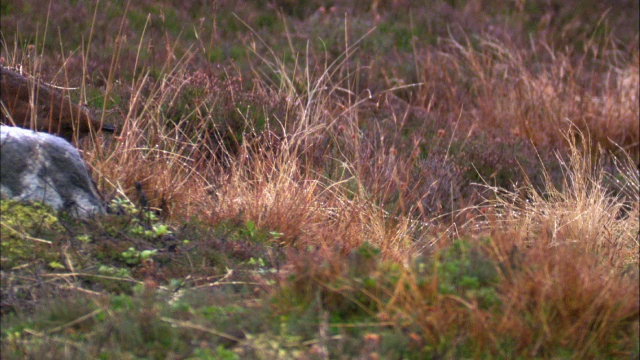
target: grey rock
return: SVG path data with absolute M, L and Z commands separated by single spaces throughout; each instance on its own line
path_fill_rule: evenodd
M 105 208 L 97 192 L 86 167 L 77 149 L 64 139 L 50 134 L 15 127 L 0 125 L 0 192 L 3 198 L 25 201 L 39 201 L 50 206 L 56 210 L 63 210 L 75 217 L 84 218 L 105 212 Z

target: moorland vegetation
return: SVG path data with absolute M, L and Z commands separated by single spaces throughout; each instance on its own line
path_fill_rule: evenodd
M 1 1 L 2 64 L 63 88 L 76 104 L 85 104 L 101 122 L 117 124 L 118 135 L 93 134 L 77 142 L 111 214 L 82 222 L 51 211 L 45 206 L 1 200 L 2 358 L 179 359 L 215 359 L 636 358 L 640 355 L 639 334 L 639 61 L 638 1 L 551 1 L 285 0 L 265 1 Z

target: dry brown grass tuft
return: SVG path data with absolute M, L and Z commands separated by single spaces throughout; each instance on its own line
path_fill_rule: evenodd
M 501 245 L 511 244 L 505 275 L 505 281 L 501 284 L 503 301 L 502 317 L 496 320 L 493 331 L 499 336 L 508 336 L 515 340 L 518 352 L 528 354 L 533 357 L 551 355 L 554 349 L 564 348 L 581 349 L 575 356 L 583 357 L 597 349 L 604 349 L 608 343 L 613 352 L 633 348 L 633 334 L 637 329 L 640 312 L 637 301 L 638 285 L 637 276 L 611 275 L 592 254 L 583 252 L 580 248 L 563 245 L 552 249 L 540 243 L 533 244 L 528 248 L 516 247 L 511 238 L 519 235 L 504 233 L 495 238 L 505 242 Z M 510 265 L 522 270 L 511 270 Z
M 120 137 L 107 144 L 101 142 L 87 143 L 84 149 L 85 157 L 99 177 L 104 180 L 102 187 L 106 193 L 127 197 L 139 203 L 142 196 L 151 208 L 162 210 L 164 218 L 176 222 L 193 217 L 212 225 L 228 220 L 241 223 L 252 222 L 259 228 L 279 232 L 278 241 L 283 244 L 305 246 L 327 246 L 345 253 L 367 241 L 382 249 L 386 256 L 399 260 L 406 257 L 419 226 L 406 217 L 391 218 L 372 198 L 357 168 L 363 168 L 359 154 L 356 112 L 348 109 L 359 104 L 340 103 L 339 90 L 333 82 L 345 60 L 334 63 L 316 76 L 302 66 L 290 73 L 284 63 L 276 58 L 267 64 L 279 77 L 278 93 L 271 93 L 269 79 L 255 83 L 249 94 L 233 92 L 234 88 L 220 86 L 215 76 L 189 72 L 190 53 L 153 82 L 145 72 L 131 85 L 131 94 Z M 273 102 L 275 96 L 282 118 L 273 118 L 273 113 L 240 113 L 238 106 L 244 98 L 258 98 L 258 104 Z M 340 179 L 329 178 L 322 168 L 328 163 L 332 163 L 343 171 Z M 332 152 L 337 158 L 327 158 L 326 147 L 327 141 L 340 144 Z M 335 123 L 348 122 L 350 131 L 338 131 Z M 264 126 L 256 127 L 256 116 L 264 116 Z M 228 121 L 219 122 L 219 117 L 235 117 L 236 122 Z M 229 100 L 232 105 L 229 112 L 220 111 Z M 141 191 L 136 189 L 136 183 L 141 184 Z M 231 95 L 221 92 L 230 89 Z
M 603 349 L 617 356 L 631 356 L 628 350 L 635 347 L 640 311 L 638 296 L 639 287 L 637 270 L 639 246 L 638 231 L 639 184 L 637 168 L 629 156 L 618 164 L 620 190 L 615 194 L 604 187 L 609 175 L 591 155 L 590 143 L 573 127 L 574 132 L 566 140 L 570 147 L 570 155 L 564 169 L 563 187 L 558 189 L 547 175 L 545 190 L 537 191 L 530 185 L 512 192 L 494 188 L 496 197 L 487 208 L 482 208 L 485 221 L 481 235 L 472 235 L 471 249 L 463 249 L 459 262 L 446 259 L 450 246 L 442 246 L 434 255 L 436 273 L 421 272 L 420 268 L 401 271 L 395 287 L 387 291 L 394 293 L 386 311 L 396 317 L 395 323 L 411 324 L 420 328 L 424 337 L 432 344 L 449 343 L 446 339 L 457 336 L 472 342 L 472 350 L 506 357 L 505 351 L 536 357 L 554 356 L 564 349 L 579 349 L 572 355 L 579 357 L 600 356 Z M 443 293 L 439 286 L 449 280 L 446 269 L 458 269 L 466 257 L 472 262 L 468 276 L 482 277 L 491 266 L 499 275 L 498 289 L 500 302 L 492 311 L 483 306 L 482 292 L 464 291 L 460 295 Z M 493 260 L 484 264 L 477 262 L 478 254 L 485 254 Z M 479 223 L 471 221 L 464 228 L 466 232 Z M 464 287 L 464 278 L 455 281 L 453 286 Z
M 570 147 L 570 153 L 567 163 L 563 163 L 563 181 L 559 189 L 545 172 L 546 184 L 543 190 L 536 190 L 530 184 L 513 192 L 506 192 L 500 189 L 496 189 L 497 196 L 492 205 L 499 209 L 498 219 L 500 224 L 514 232 L 522 243 L 514 244 L 521 247 L 542 246 L 551 249 L 568 246 L 595 257 L 604 267 L 619 270 L 624 267 L 638 262 L 639 240 L 637 235 L 639 230 L 638 211 L 639 198 L 638 191 L 638 171 L 629 155 L 619 164 L 620 180 L 616 180 L 622 189 L 616 194 L 606 187 L 605 179 L 609 177 L 602 166 L 602 162 L 592 157 L 591 143 L 579 132 L 565 135 Z
M 620 145 L 637 160 L 639 155 L 638 86 L 638 47 L 631 47 L 624 51 L 618 50 L 614 38 L 599 44 L 586 42 L 584 54 L 571 47 L 561 50 L 552 48 L 543 38 L 531 39 L 530 47 L 519 47 L 506 40 L 499 40 L 490 36 L 466 37 L 461 41 L 451 36 L 441 47 L 438 53 L 428 50 L 424 55 L 420 53 L 421 87 L 416 96 L 417 102 L 445 115 L 456 110 L 456 104 L 465 104 L 466 126 L 505 140 L 515 137 L 522 137 L 531 141 L 537 146 L 555 148 L 569 146 L 561 134 L 569 129 L 570 123 L 574 123 L 591 136 L 593 141 L 608 150 L 618 150 L 616 144 Z

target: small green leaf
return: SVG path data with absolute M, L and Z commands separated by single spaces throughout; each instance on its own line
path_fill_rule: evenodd
M 56 261 L 52 261 L 48 264 L 50 268 L 55 269 L 65 269 L 65 266 L 60 263 Z
M 143 260 L 150 258 L 152 256 L 157 253 L 157 249 L 153 249 L 155 250 L 145 250 L 140 253 L 140 259 Z

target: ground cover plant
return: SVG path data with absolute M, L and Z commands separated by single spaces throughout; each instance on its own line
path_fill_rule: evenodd
M 636 358 L 640 355 L 638 262 L 640 190 L 638 2 L 547 1 L 484 2 L 480 1 L 318 1 L 114 2 L 30 0 L 1 2 L 2 64 L 58 85 L 75 101 L 122 129 L 116 136 L 96 134 L 77 143 L 110 210 L 106 216 L 79 221 L 40 205 L 1 200 L 1 333 L 3 358 L 344 359 L 505 358 Z

